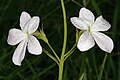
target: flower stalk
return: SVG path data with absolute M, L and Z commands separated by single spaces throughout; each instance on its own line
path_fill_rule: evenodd
M 52 51 L 57 59 L 56 58 L 57 62 L 60 60 L 56 53 L 50 44 L 43 30 L 44 29 L 40 30 L 40 32 L 39 31 L 37 31 L 34 34 L 39 39 L 43 40 L 49 47 Z M 49 57 L 51 58 L 50 56 Z M 53 57 L 53 56 L 52 57 Z M 53 58 L 52 58 L 53 59 Z M 56 62 L 56 61 L 55 62 Z
M 64 38 L 62 51 L 60 60 L 59 65 L 59 75 L 58 80 L 62 80 L 63 71 L 64 63 L 64 56 L 66 48 L 67 38 L 67 26 L 66 13 L 65 9 L 64 0 L 60 0 L 61 2 L 62 9 L 63 13 L 64 27 Z

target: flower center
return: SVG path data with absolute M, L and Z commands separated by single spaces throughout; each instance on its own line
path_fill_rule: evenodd
M 25 35 L 28 40 L 29 35 L 28 32 L 25 32 Z
M 88 26 L 88 32 L 92 31 L 90 30 L 90 26 Z
M 88 32 L 91 32 L 92 23 L 88 22 L 87 21 L 88 28 Z

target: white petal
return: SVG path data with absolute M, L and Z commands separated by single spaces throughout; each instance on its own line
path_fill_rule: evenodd
M 86 20 L 92 22 L 90 23 L 94 23 L 94 18 L 95 20 L 94 14 L 89 10 L 85 8 L 81 8 L 79 13 L 79 17 L 80 17 Z
M 110 53 L 112 52 L 114 44 L 113 43 L 112 39 L 106 35 L 102 33 L 98 32 L 93 32 L 92 34 L 98 46 L 104 51 Z
M 13 55 L 12 60 L 14 64 L 20 66 L 23 59 L 24 59 L 25 55 L 26 47 L 27 43 L 24 39 L 17 47 Z
M 73 25 L 77 28 L 83 30 L 87 30 L 88 28 L 87 24 L 86 24 L 82 18 L 73 17 L 70 19 Z
M 23 11 L 21 14 L 20 19 L 20 26 L 22 30 L 22 31 L 26 31 L 27 27 L 25 26 L 27 22 L 31 19 L 30 15 L 26 12 Z
M 93 47 L 95 44 L 94 40 L 90 33 L 86 31 L 80 36 L 77 46 L 80 51 L 86 51 Z
M 112 26 L 109 24 L 110 23 L 105 20 L 105 18 L 104 20 L 102 16 L 99 16 L 96 20 L 92 27 L 92 30 L 97 31 L 106 31 Z
M 24 39 L 25 39 L 26 36 L 25 35 L 21 30 L 13 28 L 14 29 L 10 29 L 9 32 L 7 41 L 9 45 L 15 45 L 22 41 Z
M 36 31 L 39 25 L 40 20 L 39 17 L 35 16 L 36 17 L 32 17 L 26 25 L 28 28 L 28 33 L 31 34 Z
M 28 50 L 31 54 L 38 55 L 42 53 L 42 48 L 39 42 L 34 36 L 30 35 L 28 42 Z

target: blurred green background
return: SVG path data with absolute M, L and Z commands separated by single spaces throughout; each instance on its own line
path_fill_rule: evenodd
M 60 56 L 62 46 L 63 38 L 63 19 L 62 14 L 61 5 L 59 0 L 0 0 L 0 80 L 57 80 L 58 76 L 58 68 L 57 64 L 53 61 L 43 52 L 41 55 L 37 56 L 31 54 L 27 52 L 26 53 L 25 59 L 23 61 L 21 66 L 15 66 L 12 61 L 12 56 L 15 49 L 17 45 L 15 46 L 11 46 L 7 44 L 7 40 L 8 32 L 11 28 L 16 28 L 20 29 L 19 23 L 19 19 L 22 11 L 26 11 L 27 12 L 32 16 L 39 16 L 41 20 L 39 27 L 40 29 L 43 23 L 43 28 L 46 35 L 50 43 L 55 50 L 58 54 Z M 64 0 L 66 8 L 67 16 L 68 30 L 68 34 L 67 51 L 70 49 L 75 42 L 75 27 L 71 24 L 70 19 L 71 17 L 76 16 L 77 18 L 80 8 L 84 6 L 92 11 L 95 15 L 97 17 L 101 14 L 106 20 L 110 22 L 112 26 L 110 30 L 104 33 L 108 35 L 113 39 L 114 43 L 114 49 L 112 53 L 108 55 L 106 63 L 103 74 L 102 80 L 120 80 L 120 62 L 119 64 L 120 58 L 120 47 L 119 49 L 120 43 L 120 24 L 119 26 L 120 20 L 120 0 Z M 78 49 L 66 60 L 64 68 L 63 80 L 79 80 L 82 74 L 84 73 L 84 80 L 96 80 L 100 70 L 100 68 L 105 54 L 97 45 L 88 51 L 84 52 L 80 52 Z M 52 54 L 53 54 L 46 44 L 41 40 L 40 41 L 41 45 L 46 49 Z

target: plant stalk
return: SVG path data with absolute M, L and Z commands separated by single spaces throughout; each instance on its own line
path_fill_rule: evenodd
M 66 13 L 65 9 L 64 0 L 60 0 L 61 2 L 62 10 L 63 14 L 64 26 L 64 38 L 62 51 L 61 56 L 59 63 L 59 75 L 58 80 L 62 80 L 63 73 L 64 61 L 64 56 L 66 48 L 67 38 L 67 26 Z

